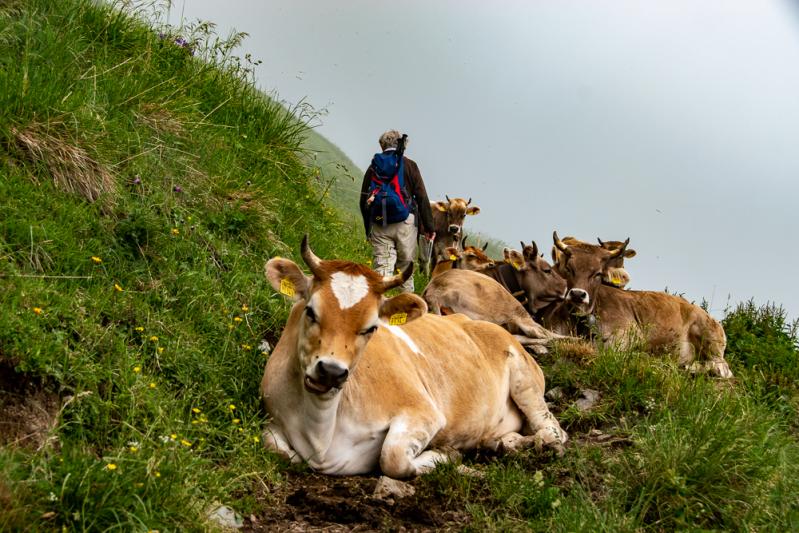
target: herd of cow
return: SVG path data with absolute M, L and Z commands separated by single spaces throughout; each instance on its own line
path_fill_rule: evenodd
M 266 264 L 266 276 L 275 289 L 295 303 L 281 337 L 266 366 L 261 389 L 270 420 L 263 433 L 266 446 L 294 461 L 304 461 L 319 472 L 340 475 L 368 473 L 380 469 L 386 476 L 401 478 L 419 475 L 465 450 L 477 448 L 510 451 L 532 446 L 561 450 L 568 437 L 546 405 L 543 372 L 525 349 L 541 354 L 553 340 L 576 336 L 629 346 L 631 342 L 643 342 L 650 351 L 677 351 L 679 364 L 726 378 L 733 377 L 724 356 L 726 337 L 720 324 L 699 307 L 669 293 L 625 290 L 630 278 L 622 263 L 636 254 L 624 240 L 592 244 L 553 234 L 552 266 L 543 258 L 534 242 L 518 251 L 506 249 L 500 262 L 487 257 L 483 248 L 468 245 L 462 236 L 464 215 L 480 212 L 464 199 L 447 200 L 433 203 L 438 236 L 428 257 L 433 277 L 421 296 L 405 293 L 388 298 L 383 294 L 402 283 L 412 274 L 412 264 L 404 273 L 383 277 L 364 265 L 342 260 L 320 260 L 304 238 L 300 252 L 311 276 L 289 259 L 273 258 Z

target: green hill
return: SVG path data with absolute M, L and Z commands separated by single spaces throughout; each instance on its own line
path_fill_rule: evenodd
M 299 241 L 306 232 L 319 256 L 368 260 L 352 198 L 361 172 L 332 145 L 306 128 L 301 119 L 253 88 L 249 59 L 235 57 L 236 38 L 220 41 L 205 24 L 186 32 L 153 27 L 125 13 L 88 0 L 10 0 L 0 3 L 0 442 L 0 531 L 213 530 L 208 513 L 223 504 L 243 515 L 246 527 L 256 530 L 342 526 L 365 529 L 582 530 L 630 531 L 688 529 L 799 530 L 799 359 L 796 329 L 778 308 L 749 305 L 732 310 L 724 321 L 729 340 L 728 357 L 738 380 L 724 383 L 686 373 L 667 357 L 600 346 L 596 353 L 562 346 L 540 360 L 553 394 L 553 410 L 572 437 L 565 457 L 554 458 L 531 451 L 504 457 L 473 453 L 463 459 L 477 478 L 447 464 L 412 482 L 417 494 L 394 504 L 372 500 L 375 477 L 325 478 L 284 462 L 264 450 L 259 438 L 266 416 L 260 405 L 259 385 L 269 350 L 281 333 L 289 308 L 264 280 L 264 262 L 277 254 L 297 258 Z M 600 402 L 582 411 L 575 402 L 587 388 L 600 392 Z

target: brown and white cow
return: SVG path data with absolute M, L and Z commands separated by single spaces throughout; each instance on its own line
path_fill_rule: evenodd
M 494 266 L 496 262 L 485 254 L 488 242 L 481 248 L 465 244 L 467 237 L 463 237 L 462 244 L 460 251 L 457 247 L 447 247 L 431 273 L 432 278 L 452 269 L 460 269 L 474 271 L 480 271 Z
M 619 241 L 603 241 L 598 238 L 598 246 L 576 239 L 575 237 L 567 236 L 560 241 L 568 246 L 577 245 L 583 245 L 586 251 L 594 249 L 598 252 L 602 249 L 613 252 L 615 250 L 624 248 L 624 253 L 610 260 L 605 275 L 604 273 L 603 282 L 609 285 L 621 288 L 626 287 L 630 280 L 629 274 L 624 267 L 624 259 L 635 257 L 637 251 L 626 248 L 626 243 Z M 553 264 L 558 273 L 564 275 L 561 269 L 563 261 L 563 254 L 557 247 L 553 246 L 552 251 Z
M 538 354 L 545 351 L 538 348 L 562 336 L 549 331 L 534 321 L 530 314 L 502 283 L 488 274 L 497 269 L 491 268 L 477 271 L 453 269 L 432 278 L 422 294 L 431 312 L 438 314 L 449 312 L 461 313 L 477 320 L 485 320 L 500 325 L 515 335 L 522 345 L 532 347 Z M 566 291 L 566 283 L 559 275 L 553 274 L 550 267 L 537 253 L 534 245 L 525 248 L 525 255 L 511 272 L 516 284 L 525 294 L 528 304 L 537 310 L 553 302 L 562 300 Z
M 315 256 L 304 239 L 301 254 L 312 275 L 308 277 L 293 261 L 275 257 L 266 264 L 266 275 L 273 287 L 295 302 L 279 342 L 266 365 L 261 391 L 270 420 L 264 431 L 265 445 L 297 462 L 303 460 L 319 472 L 336 475 L 364 474 L 380 469 L 385 475 L 400 478 L 421 474 L 450 459 L 452 452 L 482 447 L 511 450 L 539 444 L 560 450 L 567 437 L 543 401 L 544 377 L 539 367 L 512 335 L 495 324 L 471 320 L 461 314 L 443 317 L 426 313 L 426 303 L 413 293 L 384 298 L 384 293 L 410 276 L 412 266 L 400 275 L 384 278 L 365 266 L 341 260 L 324 261 Z
M 479 207 L 470 205 L 472 199 L 465 200 L 461 198 L 451 199 L 445 195 L 446 201 L 431 202 L 431 207 L 435 234 L 436 234 L 431 251 L 428 243 L 423 241 L 424 237 L 420 235 L 420 263 L 427 273 L 436 266 L 438 261 L 446 260 L 446 249 L 450 247 L 460 248 L 463 235 L 463 226 L 466 215 L 477 215 L 480 211 Z
M 725 379 L 733 376 L 724 356 L 726 337 L 722 326 L 704 310 L 680 297 L 661 292 L 624 290 L 604 284 L 603 279 L 612 260 L 624 254 L 627 242 L 623 246 L 612 251 L 604 249 L 597 253 L 596 246 L 583 243 L 568 245 L 559 239 L 555 231 L 553 235 L 554 244 L 563 255 L 562 270 L 569 288 L 565 302 L 549 311 L 544 318 L 544 325 L 559 333 L 571 333 L 584 320 L 594 321 L 593 326 L 604 340 L 623 344 L 643 340 L 649 349 L 655 351 L 678 351 L 679 364 L 693 368 L 701 367 Z

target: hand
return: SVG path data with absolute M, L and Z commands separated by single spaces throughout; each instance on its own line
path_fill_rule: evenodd
M 434 241 L 436 234 L 435 232 L 425 232 L 425 238 L 429 241 Z

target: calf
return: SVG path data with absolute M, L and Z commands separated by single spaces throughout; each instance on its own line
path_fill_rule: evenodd
M 425 313 L 427 306 L 419 296 L 405 293 L 386 300 L 383 294 L 410 276 L 412 268 L 394 277 L 382 277 L 367 267 L 346 261 L 322 261 L 313 254 L 305 238 L 300 252 L 312 275 L 308 276 L 291 260 L 275 258 L 266 263 L 266 276 L 274 288 L 295 302 L 279 341 L 266 365 L 261 391 L 270 420 L 263 433 L 266 446 L 295 461 L 303 460 L 320 473 L 339 475 L 365 474 L 379 469 L 386 475 L 400 478 L 418 475 L 434 468 L 437 463 L 449 460 L 452 451 L 482 448 L 514 450 L 527 445 L 548 446 L 560 450 L 567 437 L 543 401 L 544 377 L 539 367 L 510 333 L 496 325 L 458 315 L 443 317 Z
M 732 373 L 724 357 L 726 337 L 721 325 L 701 308 L 679 297 L 660 292 L 622 290 L 602 283 L 612 260 L 624 254 L 629 238 L 622 247 L 611 251 L 606 249 L 596 250 L 596 246 L 581 243 L 569 245 L 559 239 L 555 231 L 553 238 L 555 246 L 563 255 L 562 270 L 569 288 L 565 302 L 547 312 L 543 324 L 559 333 L 571 332 L 582 323 L 592 323 L 603 340 L 624 344 L 642 338 L 650 350 L 659 351 L 678 350 L 680 365 L 692 367 L 702 367 L 723 378 L 732 378 Z

